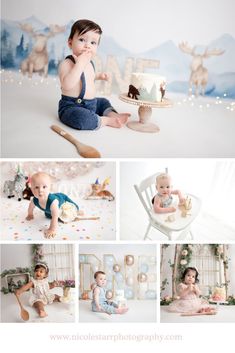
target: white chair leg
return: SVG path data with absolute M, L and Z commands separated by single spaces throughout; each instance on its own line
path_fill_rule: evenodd
M 192 241 L 194 238 L 193 233 L 191 229 L 189 229 L 189 233 Z
M 148 235 L 149 231 L 151 227 L 151 223 L 149 223 L 146 231 L 144 236 L 144 240 L 148 239 L 146 238 L 150 239 L 151 240 L 153 239 L 149 238 L 148 237 Z

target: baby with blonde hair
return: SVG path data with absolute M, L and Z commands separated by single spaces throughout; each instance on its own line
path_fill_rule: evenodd
M 66 195 L 62 193 L 50 193 L 52 181 L 51 183 L 51 176 L 44 172 L 39 172 L 32 175 L 30 185 L 32 192 L 34 196 L 31 200 L 28 209 L 28 214 L 26 220 L 30 221 L 30 220 L 34 219 L 33 213 L 36 206 L 45 213 L 45 216 L 51 220 L 49 228 L 45 230 L 44 234 L 46 238 L 51 238 L 55 237 L 57 231 L 58 223 L 61 213 L 64 207 L 68 208 L 70 206 L 75 210 L 76 216 L 84 213 L 79 210 L 79 206 Z
M 180 191 L 181 190 L 173 190 L 172 188 L 171 181 L 171 177 L 166 173 L 162 173 L 156 177 L 156 188 L 158 192 L 154 197 L 152 200 L 153 208 L 155 213 L 162 213 L 175 212 L 176 208 L 172 206 L 171 206 L 173 199 L 172 195 L 178 195 L 179 201 L 179 205 L 183 204 L 185 200 L 185 199 Z

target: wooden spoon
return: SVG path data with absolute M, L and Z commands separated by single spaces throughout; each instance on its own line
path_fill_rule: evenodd
M 21 309 L 21 317 L 24 321 L 28 321 L 29 319 L 29 314 L 24 308 L 19 298 L 16 294 L 17 293 L 14 293 L 16 297 L 18 302 Z
M 52 124 L 51 129 L 56 132 L 61 136 L 68 140 L 69 141 L 73 144 L 74 144 L 77 149 L 78 152 L 82 157 L 87 158 L 99 158 L 101 157 L 100 152 L 95 149 L 94 147 L 86 145 L 80 142 L 71 135 L 58 126 L 57 125 L 53 125 Z

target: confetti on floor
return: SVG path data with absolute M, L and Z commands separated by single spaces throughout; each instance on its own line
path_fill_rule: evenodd
M 116 240 L 116 220 L 115 216 L 116 210 L 116 206 L 115 202 L 109 202 L 106 200 L 79 200 L 79 204 L 84 211 L 85 215 L 94 217 L 95 215 L 101 218 L 98 220 L 84 220 L 66 224 L 59 222 L 58 233 L 56 237 L 48 240 L 48 241 L 55 240 Z M 1 231 L 0 236 L 0 240 L 10 240 L 17 241 L 21 240 L 25 241 L 44 240 L 44 230 L 49 227 L 50 221 L 46 219 L 42 211 L 35 209 L 34 220 L 26 222 L 25 217 L 27 213 L 28 205 L 28 201 L 23 199 L 20 203 L 16 200 L 11 199 L 11 201 L 2 196 L 0 200 L 1 214 L 0 227 Z

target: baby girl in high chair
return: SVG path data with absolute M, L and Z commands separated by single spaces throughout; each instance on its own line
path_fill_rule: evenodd
M 24 292 L 31 289 L 31 294 L 29 300 L 30 305 L 34 307 L 40 317 L 46 317 L 47 314 L 44 308 L 46 304 L 51 304 L 54 302 L 60 302 L 61 297 L 56 294 L 50 293 L 50 289 L 55 288 L 57 285 L 56 281 L 49 283 L 47 278 L 48 276 L 49 270 L 48 266 L 44 263 L 37 263 L 34 269 L 34 278 L 31 279 L 30 282 L 24 285 L 19 289 L 16 290 L 15 293 L 18 297 Z
M 97 312 L 101 312 L 109 314 L 109 315 L 114 314 L 123 314 L 127 312 L 129 308 L 123 307 L 119 307 L 115 302 L 111 301 L 109 301 L 106 297 L 106 289 L 105 289 L 107 281 L 106 278 L 106 274 L 102 271 L 97 271 L 94 275 L 95 283 L 91 285 L 93 295 L 92 306 L 92 311 Z
M 185 198 L 183 197 L 181 192 L 178 190 L 173 190 L 172 188 L 171 181 L 171 177 L 166 173 L 162 173 L 156 177 L 156 188 L 158 192 L 153 198 L 152 200 L 153 208 L 155 213 L 164 213 L 175 212 L 176 208 L 172 206 L 171 205 L 173 201 L 173 199 L 172 195 L 178 195 L 179 201 L 179 206 L 184 204 L 183 203 L 185 202 Z
M 32 175 L 31 180 L 31 189 L 34 196 L 31 200 L 28 209 L 28 214 L 26 220 L 30 221 L 35 218 L 33 214 L 35 207 L 37 207 L 44 212 L 47 218 L 51 219 L 50 225 L 48 229 L 44 231 L 44 236 L 47 238 L 52 238 L 56 236 L 58 225 L 58 220 L 63 222 L 77 220 L 79 215 L 83 215 L 83 212 L 79 210 L 79 206 L 66 195 L 62 193 L 50 193 L 51 185 L 52 184 L 50 175 L 43 172 L 39 172 Z M 89 219 L 99 219 L 95 217 Z

